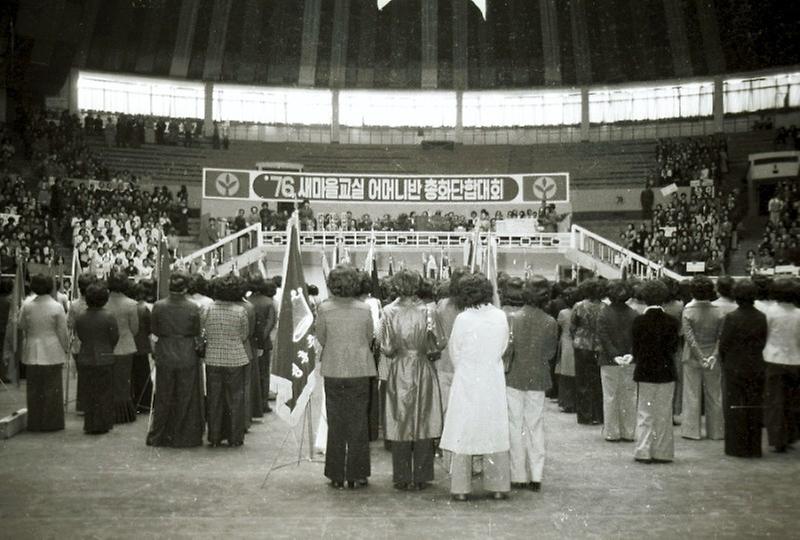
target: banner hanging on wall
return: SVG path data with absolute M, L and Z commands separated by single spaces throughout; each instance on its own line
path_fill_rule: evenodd
M 307 199 L 311 202 L 342 203 L 370 203 L 407 204 L 422 203 L 469 204 L 488 204 L 539 203 L 543 200 L 554 203 L 569 203 L 569 172 L 493 175 L 373 175 L 310 173 L 204 168 L 203 173 L 203 196 L 208 199 L 288 202 Z

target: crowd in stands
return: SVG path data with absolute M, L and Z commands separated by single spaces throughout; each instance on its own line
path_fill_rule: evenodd
M 621 245 L 626 248 L 654 262 L 664 265 L 675 272 L 684 273 L 688 262 L 705 262 L 705 273 L 711 275 L 721 275 L 729 265 L 731 250 L 736 249 L 738 235 L 737 230 L 744 213 L 738 191 L 717 195 L 713 186 L 691 188 L 688 199 L 685 192 L 673 193 L 667 205 L 658 204 L 654 207 L 651 219 L 640 224 L 638 228 L 631 223 L 620 234 Z
M 787 128 L 782 126 L 777 129 L 775 137 L 775 143 L 776 149 L 796 150 L 800 150 L 800 129 L 798 129 L 796 125 L 792 125 Z
M 769 216 L 762 239 L 758 247 L 758 253 L 748 252 L 748 262 L 753 273 L 761 269 L 768 269 L 778 265 L 800 265 L 800 189 L 795 181 L 786 181 L 779 184 L 774 195 L 768 203 Z
M 51 222 L 48 218 L 47 210 L 31 192 L 21 177 L 5 173 L 0 190 L 0 248 L 0 273 L 11 273 L 15 270 L 17 257 L 21 257 L 30 262 L 49 265 L 56 265 L 62 262 L 52 234 Z
M 191 147 L 204 137 L 204 123 L 203 119 L 158 117 L 143 115 L 115 114 L 87 111 L 82 118 L 85 135 L 104 136 L 107 146 L 139 148 L 143 143 L 152 144 Z M 211 139 L 212 147 L 216 149 L 222 148 L 227 149 L 230 143 L 227 124 L 220 125 L 215 121 Z
M 711 179 L 718 181 L 721 174 L 727 173 L 728 169 L 727 142 L 724 135 L 709 135 L 711 136 L 682 139 L 659 139 L 656 148 L 656 185 L 667 185 L 675 182 L 679 186 L 688 185 L 690 181 L 700 179 Z
M 558 232 L 559 224 L 567 218 L 569 214 L 559 214 L 554 204 L 542 204 L 538 210 L 533 208 L 503 211 L 498 210 L 493 215 L 486 209 L 474 210 L 468 215 L 459 214 L 453 211 L 445 212 L 440 210 L 402 213 L 394 216 L 389 213 L 374 217 L 367 213 L 360 216 L 354 215 L 351 210 L 340 213 L 320 213 L 315 216 L 307 200 L 300 205 L 298 212 L 302 230 L 335 232 L 344 231 L 412 231 L 463 232 L 477 229 L 483 232 L 495 232 L 497 222 L 509 219 L 534 219 L 540 231 L 547 232 Z M 231 221 L 230 230 L 237 232 L 256 223 L 261 223 L 263 231 L 283 231 L 290 216 L 285 210 L 271 210 L 265 201 L 260 207 L 252 206 L 247 214 L 242 208 Z

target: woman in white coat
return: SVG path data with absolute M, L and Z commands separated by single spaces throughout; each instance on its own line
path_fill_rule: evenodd
M 454 366 L 454 376 L 449 398 L 440 447 L 453 453 L 451 468 L 451 493 L 454 500 L 465 501 L 471 490 L 473 456 L 483 456 L 483 486 L 496 499 L 505 499 L 510 490 L 509 425 L 502 356 L 509 342 L 509 328 L 505 313 L 492 304 L 493 291 L 491 283 L 481 273 L 463 277 L 459 284 L 456 300 L 458 307 L 463 310 L 455 320 L 449 342 L 449 354 Z

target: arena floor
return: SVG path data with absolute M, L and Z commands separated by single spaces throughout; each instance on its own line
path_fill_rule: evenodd
M 82 434 L 82 418 L 68 412 L 66 431 L 53 434 L 23 433 L 0 443 L 0 538 L 252 537 L 261 538 L 682 538 L 800 537 L 800 449 L 781 455 L 767 452 L 762 460 L 744 460 L 725 457 L 721 442 L 676 440 L 676 462 L 665 465 L 644 465 L 633 462 L 631 443 L 604 443 L 598 427 L 577 426 L 573 416 L 563 414 L 549 402 L 546 416 L 548 458 L 542 492 L 515 491 L 507 502 L 479 499 L 464 503 L 450 502 L 446 472 L 438 465 L 436 483 L 424 492 L 398 492 L 392 488 L 390 455 L 379 442 L 372 445 L 373 472 L 368 489 L 335 491 L 327 486 L 320 463 L 305 462 L 273 471 L 265 483 L 270 464 L 293 462 L 298 450 L 293 438 L 278 452 L 288 429 L 273 413 L 262 424 L 254 424 L 242 448 L 153 449 L 144 445 L 147 416 L 98 438 Z M 24 402 L 24 393 L 0 390 L 0 411 Z

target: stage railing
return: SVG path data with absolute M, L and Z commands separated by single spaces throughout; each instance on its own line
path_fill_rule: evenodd
M 328 248 L 339 246 L 351 248 L 367 247 L 374 240 L 376 248 L 387 247 L 394 249 L 419 249 L 462 248 L 468 240 L 474 238 L 474 232 L 428 231 L 300 231 L 300 245 L 311 247 Z M 490 236 L 497 240 L 498 248 L 535 249 L 564 249 L 572 247 L 572 233 L 545 233 L 511 234 L 480 233 L 480 241 L 485 246 Z M 261 237 L 261 246 L 268 248 L 275 246 L 285 246 L 287 242 L 286 231 L 263 231 Z
M 637 277 L 642 279 L 660 276 L 666 276 L 680 281 L 687 278 L 668 269 L 664 265 L 654 262 L 578 225 L 572 225 L 572 230 L 574 246 L 577 250 L 604 264 L 620 270 L 620 274 L 624 269 L 629 277 Z
M 229 235 L 208 246 L 177 260 L 173 263 L 174 267 L 194 268 L 201 267 L 215 267 L 235 260 L 241 255 L 252 249 L 261 245 L 262 239 L 260 223 L 256 223 L 246 228 Z

